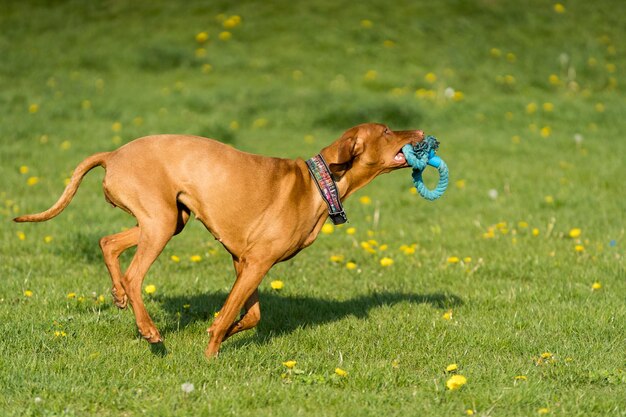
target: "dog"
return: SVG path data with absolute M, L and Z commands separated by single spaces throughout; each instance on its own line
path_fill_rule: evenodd
M 340 203 L 379 175 L 409 166 L 401 150 L 404 145 L 420 143 L 425 137 L 421 130 L 393 131 L 383 124 L 367 123 L 352 128 L 310 160 L 275 158 L 246 153 L 212 139 L 183 135 L 158 135 L 139 138 L 113 151 L 94 154 L 81 162 L 74 171 L 67 187 L 56 203 L 44 212 L 16 217 L 15 222 L 38 222 L 52 219 L 67 207 L 87 172 L 100 165 L 105 168 L 103 187 L 107 202 L 133 215 L 138 222 L 134 228 L 101 238 L 99 242 L 112 283 L 112 296 L 117 307 L 124 308 L 130 303 L 140 333 L 149 343 L 159 343 L 163 339 L 144 306 L 141 290 L 144 276 L 171 238 L 181 232 L 192 212 L 232 256 L 237 278 L 218 316 L 207 330 L 210 337 L 205 353 L 207 357 L 217 356 L 222 342 L 234 334 L 255 327 L 261 319 L 258 288 L 263 278 L 273 265 L 289 259 L 313 243 L 328 217 L 336 223 L 344 223 L 347 219 Z M 127 270 L 123 274 L 118 259 L 121 253 L 134 246 L 138 248 Z

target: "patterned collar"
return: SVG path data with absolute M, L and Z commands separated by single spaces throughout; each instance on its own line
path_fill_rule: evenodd
M 329 215 L 334 225 L 347 223 L 347 217 L 345 213 L 339 197 L 337 187 L 332 177 L 332 175 L 324 159 L 320 153 L 314 157 L 306 161 L 307 166 L 310 173 L 315 182 L 322 197 L 328 206 Z

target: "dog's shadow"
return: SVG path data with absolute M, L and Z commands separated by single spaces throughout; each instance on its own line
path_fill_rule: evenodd
M 391 292 L 374 293 L 345 300 L 324 299 L 307 296 L 286 296 L 273 292 L 260 292 L 262 318 L 252 339 L 256 343 L 266 343 L 274 337 L 291 333 L 297 329 L 323 325 L 351 316 L 361 319 L 367 318 L 371 310 L 378 307 L 391 306 L 399 303 L 426 304 L 438 309 L 449 309 L 464 304 L 458 296 L 444 293 L 418 294 Z M 167 316 L 166 325 L 161 329 L 165 337 L 170 333 L 182 331 L 191 324 L 201 322 L 208 324 L 226 299 L 227 294 L 221 292 L 190 296 L 159 297 L 156 301 L 160 303 Z M 241 343 L 250 343 L 250 339 L 246 338 Z

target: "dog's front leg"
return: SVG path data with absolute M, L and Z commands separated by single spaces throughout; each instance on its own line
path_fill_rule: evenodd
M 253 328 L 259 323 L 261 316 L 260 306 L 258 292 L 258 287 L 244 304 L 244 314 L 239 320 L 232 324 L 223 340 L 225 340 L 236 333 Z
M 213 357 L 217 355 L 221 344 L 225 338 L 240 331 L 254 326 L 258 322 L 257 317 L 260 318 L 260 310 L 258 302 L 258 294 L 257 289 L 261 281 L 273 264 L 273 262 L 261 261 L 255 261 L 248 256 L 247 259 L 241 261 L 237 267 L 238 275 L 234 285 L 224 304 L 218 316 L 208 330 L 210 336 L 210 340 L 205 352 L 206 357 Z M 244 306 L 246 304 L 247 312 L 241 320 L 235 323 L 234 322 L 237 316 Z

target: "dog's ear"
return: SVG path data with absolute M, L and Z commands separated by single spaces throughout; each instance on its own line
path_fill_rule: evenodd
M 344 133 L 342 137 L 329 146 L 323 149 L 322 153 L 334 178 L 337 179 L 341 178 L 352 165 L 353 160 L 363 152 L 363 144 L 358 135 L 358 128 L 352 128 Z

